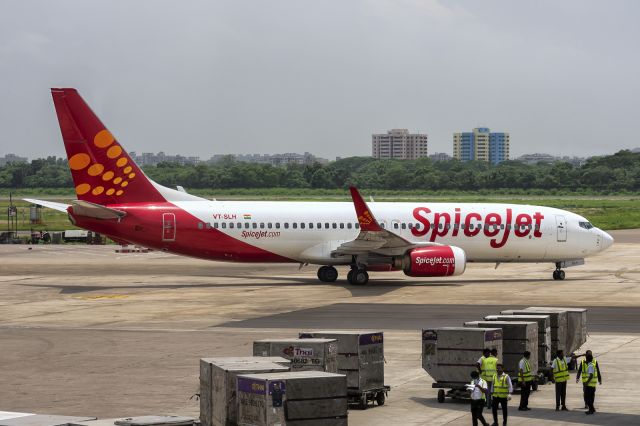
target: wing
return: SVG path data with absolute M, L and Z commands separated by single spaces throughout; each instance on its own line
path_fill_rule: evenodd
M 376 254 L 384 256 L 392 256 L 405 254 L 408 249 L 436 244 L 427 242 L 423 243 L 413 243 L 396 234 L 381 227 L 373 215 L 357 189 L 351 186 L 350 190 L 359 224 L 360 226 L 360 232 L 356 239 L 344 243 L 337 247 L 334 253 L 338 255 L 353 255 Z

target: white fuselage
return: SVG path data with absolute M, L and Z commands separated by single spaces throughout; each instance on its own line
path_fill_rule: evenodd
M 429 242 L 463 248 L 469 262 L 557 262 L 585 258 L 609 247 L 614 240 L 605 232 L 593 226 L 583 217 L 570 212 L 554 208 L 526 205 L 503 204 L 437 203 L 401 203 L 371 202 L 369 208 L 381 226 L 413 243 Z M 199 219 L 204 229 L 211 227 L 237 240 L 296 261 L 323 264 L 338 264 L 349 263 L 350 259 L 332 257 L 332 253 L 340 244 L 355 239 L 359 232 L 353 204 L 344 202 L 268 202 L 176 201 L 176 205 Z M 180 233 L 179 223 L 176 231 Z

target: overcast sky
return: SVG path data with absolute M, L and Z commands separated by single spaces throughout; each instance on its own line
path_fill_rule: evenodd
M 534 152 L 568 155 L 595 155 L 640 146 L 638 135 L 640 88 L 640 1 L 465 1 L 391 0 L 283 1 L 6 1 L 0 1 L 0 156 L 10 152 L 30 157 L 64 154 L 49 87 L 76 87 L 128 151 L 198 155 L 206 159 L 213 154 L 244 153 L 309 152 L 332 159 L 337 156 L 370 155 L 372 133 L 400 127 L 429 134 L 429 152 L 452 152 L 452 133 L 480 126 L 511 133 L 511 157 Z

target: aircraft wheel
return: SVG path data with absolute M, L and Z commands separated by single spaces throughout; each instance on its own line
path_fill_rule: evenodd
M 338 273 L 336 269 L 332 266 L 323 266 L 318 269 L 317 275 L 319 280 L 323 282 L 334 282 L 336 281 L 338 277 Z
M 558 270 L 554 270 L 552 275 L 554 280 L 558 280 Z
M 351 272 L 353 272 L 352 277 L 351 284 L 358 285 L 363 285 L 367 284 L 369 280 L 369 276 L 367 272 L 364 270 L 358 270 L 354 271 Z
M 354 284 L 353 280 L 354 272 L 356 272 L 352 269 L 348 272 L 347 276 L 347 280 L 349 284 Z
M 563 270 L 559 270 L 558 273 L 558 280 L 564 280 L 565 278 L 565 272 Z

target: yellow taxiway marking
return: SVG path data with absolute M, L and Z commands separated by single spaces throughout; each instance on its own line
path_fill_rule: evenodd
M 130 297 L 128 296 L 130 295 L 117 294 L 113 294 L 111 295 L 105 295 L 83 296 L 73 296 L 74 299 L 87 300 L 93 300 L 112 299 L 122 299 Z

